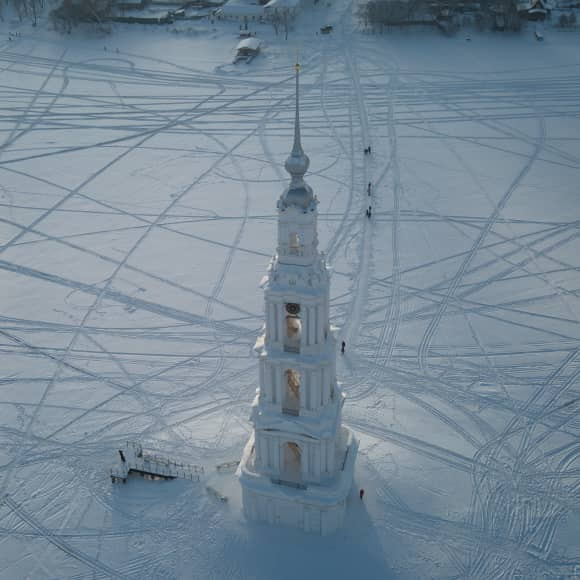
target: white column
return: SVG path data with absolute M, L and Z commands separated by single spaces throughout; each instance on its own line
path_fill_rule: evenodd
M 335 443 L 333 440 L 329 440 L 328 443 L 328 447 L 329 459 L 328 463 L 329 467 L 329 472 L 333 473 L 336 469 L 336 465 L 335 464 L 336 462 Z
M 309 472 L 309 443 L 304 443 L 302 447 L 301 466 L 301 472 L 303 479 L 307 479 Z
M 262 469 L 267 469 L 269 461 L 268 452 L 268 442 L 267 437 L 263 436 L 262 438 L 261 436 L 261 465 Z
M 280 457 L 282 452 L 280 439 L 276 436 L 273 440 L 275 447 L 274 461 L 275 461 L 274 467 L 277 474 L 281 475 L 281 457 Z
M 318 397 L 319 397 L 317 388 L 318 380 L 318 369 L 314 369 L 310 371 L 310 409 L 314 411 L 318 408 Z
M 328 371 L 326 367 L 321 367 L 320 372 L 321 396 L 321 405 L 324 406 L 327 404 L 328 398 Z
M 314 339 L 315 344 L 320 344 L 319 336 L 318 331 L 319 333 L 318 324 L 318 308 L 319 307 L 316 306 L 312 307 L 312 318 L 314 329 L 313 327 Z
M 283 344 L 285 336 L 286 331 L 284 321 L 284 306 L 281 302 L 276 304 L 278 326 L 277 341 L 281 344 Z
M 323 308 L 320 304 L 316 307 L 317 317 L 317 324 L 318 328 L 317 329 L 318 338 L 317 343 L 322 345 L 324 342 L 324 317 Z
M 260 436 L 259 433 L 256 433 L 255 442 L 255 463 L 259 468 L 262 462 L 262 441 Z
M 275 387 L 276 395 L 276 403 L 281 405 L 282 399 L 282 378 L 283 373 L 281 365 L 276 365 L 276 383 Z
M 263 382 L 262 387 L 264 400 L 271 403 L 271 367 L 267 363 L 267 361 L 264 361 L 263 366 L 263 373 L 261 379 Z
M 277 400 L 276 385 L 277 366 L 273 364 L 270 367 L 270 401 L 274 404 Z
M 313 475 L 318 481 L 320 478 L 320 465 L 321 467 L 320 455 L 321 445 L 316 445 L 314 448 L 314 471 Z
M 276 336 L 275 306 L 275 305 L 268 302 L 267 309 L 266 332 L 266 341 L 276 340 L 275 336 Z
M 265 400 L 268 398 L 267 393 L 267 387 L 265 379 L 265 363 L 264 359 L 261 359 L 259 365 L 259 377 L 260 397 Z
M 304 369 L 303 374 L 304 372 L 304 378 L 303 382 L 304 386 L 304 408 L 310 411 L 311 407 L 311 391 L 310 393 L 311 387 L 310 388 L 311 380 L 311 371 L 308 369 Z
M 278 370 L 276 365 L 271 365 L 271 402 L 275 404 L 277 401 L 277 370 Z

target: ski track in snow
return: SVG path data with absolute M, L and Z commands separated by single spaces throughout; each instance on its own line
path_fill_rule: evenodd
M 117 54 L 95 39 L 78 55 L 60 38 L 45 34 L 49 41 L 28 36 L 0 45 L 0 255 L 0 292 L 7 287 L 0 315 L 0 577 L 57 577 L 64 557 L 68 578 L 177 578 L 177 563 L 193 561 L 188 526 L 209 509 L 193 483 L 172 521 L 160 510 L 144 513 L 120 502 L 108 482 L 108 466 L 120 444 L 135 438 L 207 466 L 238 458 L 247 433 L 246 414 L 259 379 L 251 348 L 262 323 L 262 298 L 257 283 L 275 246 L 275 202 L 287 179 L 281 165 L 291 146 L 293 83 L 290 61 L 273 36 L 265 53 L 246 68 L 194 68 L 183 58 L 130 47 Z M 303 144 L 312 161 L 310 180 L 320 200 L 320 241 L 334 269 L 331 312 L 348 347 L 338 366 L 346 390 L 345 421 L 362 436 L 359 483 L 367 488 L 369 517 L 396 578 L 506 579 L 535 574 L 571 574 L 580 554 L 566 538 L 566 521 L 578 522 L 580 459 L 580 322 L 577 213 L 542 204 L 539 194 L 553 181 L 555 199 L 564 204 L 580 168 L 580 79 L 577 62 L 563 67 L 523 65 L 517 58 L 481 70 L 427 65 L 402 36 L 359 34 L 349 0 L 340 0 L 328 38 L 296 30 L 305 55 L 301 83 Z M 400 540 L 401 554 L 389 552 L 393 530 Z M 454 40 L 432 37 L 434 52 Z M 211 543 L 218 525 L 213 519 L 206 540 Z M 475 37 L 471 49 L 492 39 Z M 390 474 L 387 455 L 398 465 Z M 371 143 L 372 156 L 361 153 Z

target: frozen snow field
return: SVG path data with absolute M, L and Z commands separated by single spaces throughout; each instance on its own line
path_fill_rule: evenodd
M 265 49 L 251 64 L 231 65 L 238 25 L 220 22 L 154 28 L 119 26 L 106 36 L 86 27 L 61 36 L 44 22 L 35 30 L 7 19 L 0 24 L 0 579 L 378 579 L 383 580 L 580 578 L 580 33 L 547 28 L 543 44 L 528 29 L 519 34 L 476 33 L 447 38 L 432 30 L 389 31 L 379 36 L 359 31 L 352 4 L 339 0 L 334 5 L 306 7 L 286 42 L 267 26 L 256 27 Z M 348 348 L 338 364 L 347 399 L 342 416 L 362 441 L 346 527 L 329 538 L 244 521 L 234 474 L 217 474 L 215 465 L 238 459 L 249 432 L 249 408 L 257 383 L 257 364 L 251 350 L 263 322 L 263 295 L 258 285 L 275 248 L 276 202 L 288 178 L 283 165 L 292 143 L 295 49 L 301 53 L 302 142 L 312 162 L 307 179 L 320 199 L 320 243 L 333 267 L 331 316 Z M 201 481 L 110 483 L 109 468 L 127 439 L 206 469 Z M 322 23 L 335 25 L 332 35 L 315 35 Z M 229 497 L 226 504 L 207 491 L 207 485 Z

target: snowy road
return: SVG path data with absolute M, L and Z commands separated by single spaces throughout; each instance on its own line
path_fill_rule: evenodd
M 332 8 L 312 6 L 286 44 L 264 26 L 265 51 L 249 65 L 230 65 L 237 26 L 221 22 L 216 32 L 201 23 L 195 32 L 120 28 L 104 38 L 92 31 L 64 36 L 41 29 L 0 45 L 0 578 L 304 578 L 497 579 L 580 576 L 580 202 L 580 34 L 548 31 L 541 45 L 526 30 L 521 36 L 474 34 L 470 43 L 429 31 L 375 35 L 359 31 L 349 3 L 341 0 Z M 349 508 L 350 526 L 331 538 L 315 538 L 290 530 L 245 525 L 239 513 L 239 493 L 231 475 L 213 475 L 203 483 L 131 481 L 129 486 L 111 487 L 107 472 L 118 447 L 132 439 L 215 473 L 217 463 L 238 459 L 249 429 L 247 420 L 258 373 L 251 349 L 262 323 L 263 296 L 258 286 L 275 246 L 275 203 L 287 179 L 283 166 L 292 139 L 293 59 L 297 46 L 302 50 L 302 141 L 311 161 L 309 180 L 320 200 L 320 239 L 334 268 L 331 314 L 348 348 L 338 367 L 348 397 L 344 419 L 362 438 L 356 485 L 366 489 L 364 506 L 355 496 Z M 231 498 L 226 507 L 205 491 L 205 483 L 218 488 Z M 331 36 L 314 35 L 321 22 L 335 25 Z

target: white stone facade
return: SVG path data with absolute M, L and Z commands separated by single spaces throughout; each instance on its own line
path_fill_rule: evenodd
M 323 255 L 318 250 L 317 223 L 317 199 L 303 178 L 310 161 L 301 149 L 297 97 L 294 147 L 285 167 L 293 178 L 278 202 L 278 246 L 262 285 L 265 292 L 265 333 L 258 338 L 255 349 L 259 357 L 259 384 L 251 415 L 254 431 L 244 451 L 238 472 L 242 486 L 245 514 L 252 519 L 297 526 L 309 531 L 323 534 L 332 532 L 341 524 L 352 484 L 357 443 L 351 432 L 341 424 L 341 412 L 345 399 L 336 377 L 336 341 L 329 322 L 329 271 Z

